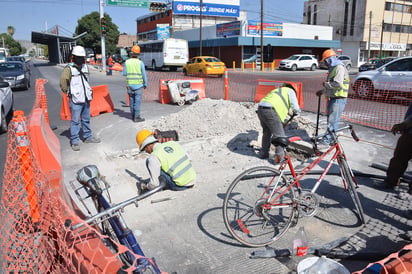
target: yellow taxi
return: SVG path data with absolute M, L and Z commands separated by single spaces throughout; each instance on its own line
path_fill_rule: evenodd
M 184 65 L 183 70 L 184 74 L 186 75 L 190 74 L 211 75 L 216 75 L 220 77 L 224 74 L 225 68 L 226 68 L 224 63 L 219 59 L 215 57 L 211 56 L 198 56 L 191 58 L 191 60 Z

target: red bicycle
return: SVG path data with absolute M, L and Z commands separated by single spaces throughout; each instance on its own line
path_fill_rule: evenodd
M 284 235 L 292 223 L 296 223 L 299 216 L 314 216 L 319 208 L 319 199 L 316 192 L 321 183 L 335 161 L 339 164 L 340 173 L 344 186 L 344 190 L 349 193 L 353 201 L 361 223 L 365 224 L 365 218 L 362 206 L 357 191 L 358 186 L 354 175 L 348 163 L 342 147 L 339 142 L 337 132 L 349 129 L 354 140 L 359 141 L 351 125 L 347 125 L 334 132 L 329 132 L 312 138 L 314 151 L 320 156 L 300 171 L 296 171 L 288 154 L 285 149 L 293 142 L 302 139 L 298 137 L 279 137 L 272 139 L 272 144 L 282 146 L 285 151 L 285 158 L 280 164 L 279 170 L 268 166 L 254 167 L 243 172 L 232 182 L 227 191 L 223 204 L 223 217 L 225 225 L 230 234 L 239 242 L 250 247 L 260 247 L 268 245 L 274 242 Z M 311 190 L 303 191 L 299 181 L 328 155 L 332 155 L 327 165 Z M 317 144 L 328 133 L 332 138 L 332 145 L 323 153 L 319 152 Z M 290 171 L 289 177 L 286 171 L 288 166 Z

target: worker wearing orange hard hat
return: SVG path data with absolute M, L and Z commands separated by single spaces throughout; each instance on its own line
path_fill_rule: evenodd
M 127 90 L 129 97 L 129 102 L 132 119 L 135 122 L 141 122 L 145 120 L 145 119 L 141 117 L 141 102 L 142 98 L 143 90 L 147 88 L 147 78 L 144 63 L 137 58 L 140 53 L 140 48 L 138 45 L 134 45 L 131 50 L 131 59 L 126 60 L 122 75 L 126 76 L 127 84 Z
M 188 156 L 180 144 L 175 141 L 170 141 L 161 143 L 155 138 L 150 130 L 142 129 L 136 134 L 136 141 L 140 150 L 150 154 L 150 157 L 146 159 L 146 166 L 150 175 L 150 178 L 140 181 L 137 186 L 140 193 L 153 189 L 159 185 L 161 180 L 166 183 L 167 187 L 173 190 L 184 190 L 193 187 L 197 175 Z
M 324 94 L 327 99 L 327 109 L 328 131 L 336 131 L 339 127 L 340 116 L 344 110 L 346 104 L 350 83 L 349 73 L 342 61 L 337 58 L 335 50 L 328 49 L 323 52 L 321 61 L 325 63 L 328 68 L 328 74 L 326 80 L 323 84 L 323 89 L 317 91 L 317 95 L 320 96 Z M 328 134 L 323 138 L 322 143 L 327 146 L 331 144 L 331 136 Z

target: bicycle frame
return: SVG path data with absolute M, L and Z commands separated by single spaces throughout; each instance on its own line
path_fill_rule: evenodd
M 126 223 L 120 213 L 127 206 L 133 204 L 137 206 L 137 202 L 163 189 L 166 185 L 162 184 L 154 189 L 143 194 L 129 199 L 119 204 L 111 206 L 104 196 L 103 193 L 103 189 L 95 182 L 90 181 L 82 186 L 86 191 L 90 197 L 98 203 L 104 210 L 88 218 L 82 223 L 77 224 L 70 226 L 73 231 L 85 229 L 84 224 L 96 225 L 107 220 L 110 224 L 120 243 L 128 248 L 127 255 L 133 263 L 136 259 L 135 254 L 139 256 L 136 264 L 132 264 L 136 273 L 144 273 L 141 271 L 148 267 L 152 266 L 155 273 L 160 274 L 161 272 L 153 258 L 147 258 L 137 241 L 132 231 L 128 228 Z M 116 240 L 112 239 L 110 240 L 114 241 Z
M 303 177 L 323 160 L 326 156 L 331 154 L 334 151 L 332 158 L 328 162 L 328 164 L 311 190 L 311 193 L 315 193 L 332 166 L 332 165 L 336 159 L 340 168 L 341 176 L 344 186 L 346 192 L 347 188 L 347 184 L 343 174 L 342 168 L 340 164 L 340 159 L 342 158 L 346 160 L 346 157 L 342 148 L 335 133 L 333 132 L 328 132 L 332 137 L 334 141 L 334 145 L 330 147 L 327 151 L 323 153 L 313 162 L 308 165 L 302 170 L 297 173 L 289 156 L 290 155 L 285 154 L 285 159 L 280 163 L 279 171 L 281 172 L 276 181 L 275 187 L 271 191 L 269 195 L 266 200 L 271 202 L 265 205 L 266 208 L 270 208 L 270 206 L 278 206 L 280 205 L 275 203 L 278 199 L 292 187 L 296 186 L 301 194 L 301 186 L 300 181 Z M 281 193 L 280 193 L 275 197 L 271 197 L 276 193 L 278 189 L 276 187 L 280 181 L 286 169 L 286 166 L 288 166 L 294 181 Z M 311 140 L 315 143 L 314 147 L 315 153 L 317 150 L 315 141 L 327 134 L 323 134 L 315 137 Z M 337 130 L 340 131 L 346 129 L 352 129 L 350 125 Z M 271 182 L 266 189 L 264 193 L 267 193 L 273 183 Z M 357 182 L 351 170 L 351 175 L 357 187 Z M 357 139 L 356 134 L 354 137 L 354 132 L 351 132 L 353 137 Z M 263 193 L 261 198 L 265 198 Z

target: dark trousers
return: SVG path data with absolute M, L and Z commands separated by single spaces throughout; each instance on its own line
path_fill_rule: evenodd
M 403 133 L 399 138 L 397 142 L 393 157 L 391 158 L 387 172 L 387 176 L 385 180 L 387 183 L 394 186 L 399 184 L 399 180 L 406 170 L 408 166 L 408 162 L 412 159 L 412 133 Z M 410 184 L 409 189 L 410 193 L 412 189 Z
M 259 120 L 263 130 L 262 141 L 262 147 L 261 154 L 268 155 L 270 150 L 271 140 L 272 137 L 284 137 L 285 135 L 283 125 L 274 109 L 272 108 L 263 108 L 259 107 L 257 112 Z M 283 156 L 284 152 L 282 146 L 276 146 L 276 154 Z

